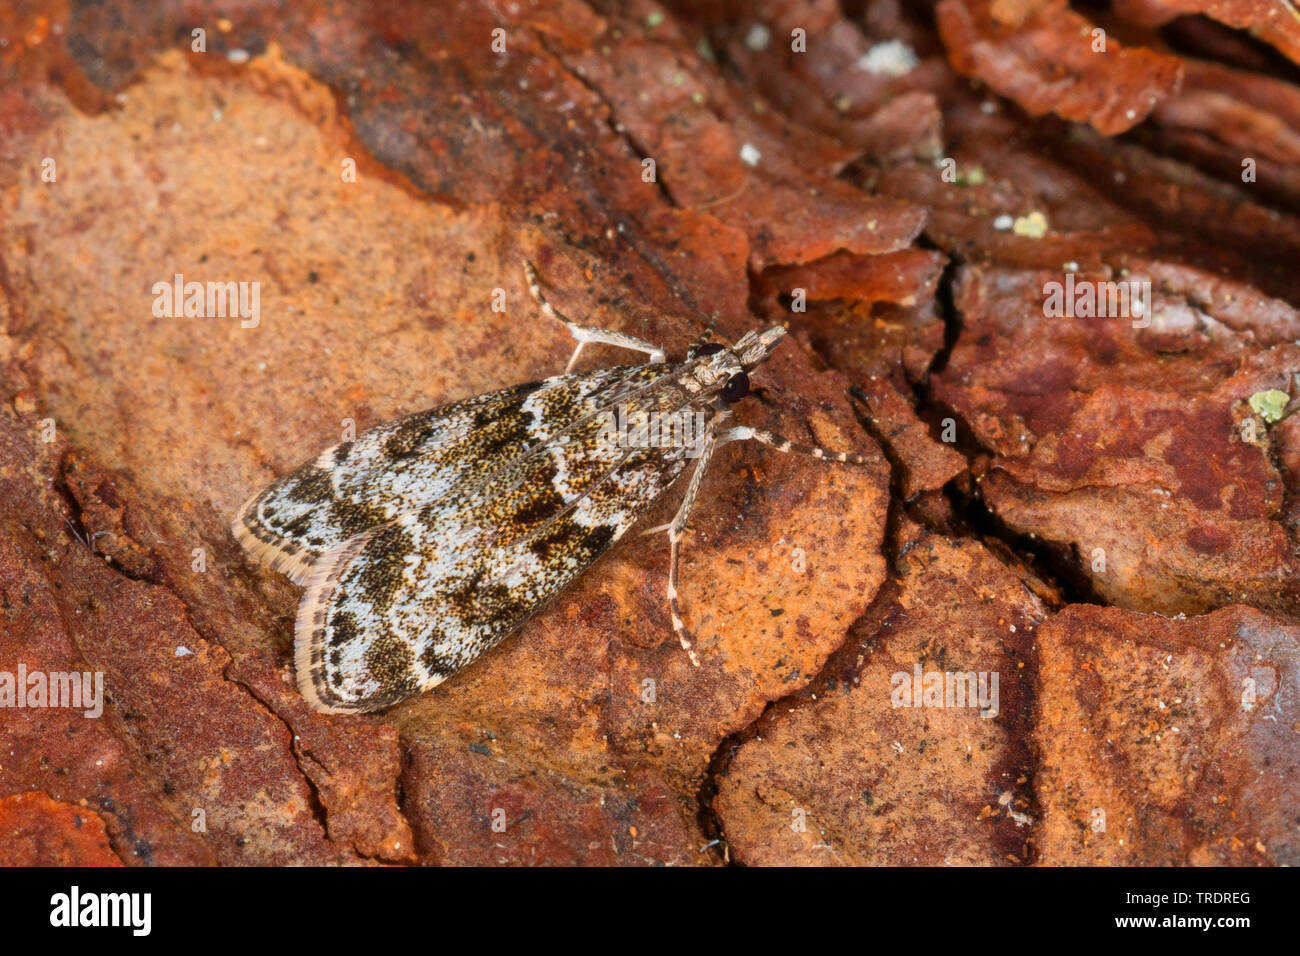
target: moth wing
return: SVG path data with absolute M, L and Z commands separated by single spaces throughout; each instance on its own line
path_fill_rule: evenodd
M 230 526 L 234 536 L 252 557 L 302 584 L 319 558 L 367 531 L 434 502 L 456 497 L 459 489 L 489 477 L 492 472 L 597 409 L 598 401 L 636 388 L 666 373 L 667 365 L 599 369 L 506 388 L 378 425 L 352 441 L 335 445 L 277 481 L 245 503 Z
M 324 555 L 311 570 L 295 624 L 296 675 L 303 696 L 318 710 L 340 713 L 378 710 L 436 686 L 508 635 L 564 588 L 632 526 L 680 474 L 688 459 L 680 450 L 644 449 L 622 455 L 590 484 L 552 508 L 556 485 L 534 480 L 520 482 L 514 495 L 485 494 L 482 500 L 452 518 L 430 506 L 362 534 Z M 569 457 L 568 465 L 589 446 L 565 445 L 553 450 Z

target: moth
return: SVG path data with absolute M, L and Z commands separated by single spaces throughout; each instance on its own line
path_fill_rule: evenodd
M 729 347 L 701 338 L 680 362 L 668 362 L 664 349 L 620 332 L 576 324 L 555 311 L 542 293 L 532 263 L 524 262 L 526 283 L 543 314 L 566 325 L 578 345 L 563 375 L 506 388 L 387 422 L 319 454 L 248 501 L 232 523 L 232 533 L 250 555 L 305 587 L 295 622 L 295 669 L 301 693 L 316 710 L 338 714 L 379 710 L 437 686 L 524 624 L 626 533 L 693 464 L 692 475 L 673 522 L 645 533 L 666 531 L 670 544 L 667 597 L 673 628 L 693 664 L 699 664 L 678 600 L 679 547 L 708 466 L 718 446 L 749 438 L 785 451 L 862 465 L 862 456 L 802 445 L 744 425 L 727 426 L 732 406 L 750 391 L 749 373 L 769 357 L 787 332 L 782 326 L 749 332 Z M 645 363 L 572 372 L 585 346 L 596 342 L 645 353 Z M 651 422 L 695 423 L 691 440 L 681 440 L 687 429 L 641 427 Z

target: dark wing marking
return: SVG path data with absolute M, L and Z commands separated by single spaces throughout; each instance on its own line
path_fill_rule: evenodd
M 434 686 L 490 648 L 562 590 L 641 517 L 681 473 L 690 459 L 682 447 L 627 448 L 601 435 L 605 417 L 591 413 L 470 488 L 463 485 L 460 511 L 430 505 L 373 529 L 320 558 L 308 581 L 296 624 L 296 659 L 299 687 L 317 709 L 340 712 L 378 710 Z M 613 396 L 628 412 L 685 410 L 709 416 L 709 410 L 689 405 L 685 391 L 676 387 L 642 387 Z
M 334 712 L 369 711 L 384 708 L 437 685 L 508 635 L 568 585 L 641 517 L 682 471 L 686 458 L 667 459 L 651 450 L 638 451 L 620 470 L 605 477 L 611 488 L 635 477 L 640 497 L 631 497 L 625 492 L 589 495 L 567 506 L 530 534 L 485 544 L 499 528 L 470 526 L 462 529 L 476 541 L 469 551 L 479 559 L 466 563 L 466 552 L 443 538 L 423 514 L 406 515 L 349 542 L 319 560 L 308 581 L 296 624 L 296 667 L 300 690 L 316 709 Z
M 246 503 L 232 523 L 232 533 L 252 556 L 302 584 L 314 560 L 354 537 L 404 514 L 446 500 L 454 510 L 461 487 L 483 480 L 575 421 L 591 415 L 602 398 L 632 393 L 672 370 L 664 365 L 602 369 L 515 386 L 381 424 L 352 441 L 336 445 L 274 483 Z

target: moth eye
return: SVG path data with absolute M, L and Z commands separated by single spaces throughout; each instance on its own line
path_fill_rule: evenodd
M 712 355 L 725 350 L 725 346 L 717 343 L 706 343 L 691 351 L 690 358 L 697 358 Z
M 741 371 L 731 377 L 722 388 L 720 395 L 723 401 L 729 404 L 737 402 L 748 394 L 750 385 L 747 374 Z

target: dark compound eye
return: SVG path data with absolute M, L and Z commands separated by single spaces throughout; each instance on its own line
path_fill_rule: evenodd
M 750 385 L 747 374 L 741 371 L 731 377 L 722 388 L 720 395 L 723 401 L 729 404 L 737 402 L 748 394 Z
M 725 350 L 725 346 L 717 343 L 707 343 L 700 346 L 692 352 L 692 357 L 695 358 L 712 355 L 721 352 Z

